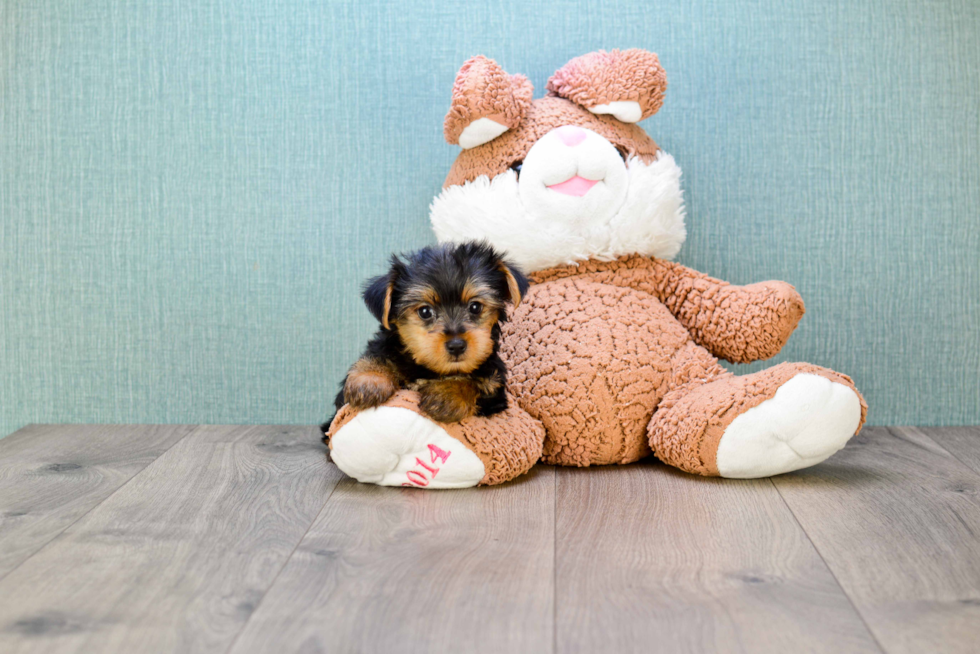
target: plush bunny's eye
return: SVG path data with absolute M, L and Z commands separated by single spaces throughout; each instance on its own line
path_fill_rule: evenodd
M 515 171 L 519 177 L 523 164 L 523 160 L 518 160 L 510 165 L 510 169 Z
M 628 159 L 629 154 L 627 150 L 621 146 L 615 146 L 618 154 L 625 163 Z

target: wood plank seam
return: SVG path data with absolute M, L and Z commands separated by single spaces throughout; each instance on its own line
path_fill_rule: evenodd
M 864 430 L 834 461 L 773 480 L 781 495 L 831 568 L 839 583 L 885 651 L 914 653 L 924 651 L 975 652 L 980 623 L 980 561 L 975 557 L 980 531 L 980 478 L 974 468 L 980 467 L 977 433 L 971 429 L 944 431 L 897 427 L 871 427 Z M 937 443 L 949 436 L 945 448 Z
M 882 650 L 781 498 L 766 480 L 728 480 L 699 478 L 651 461 L 630 466 L 595 468 L 590 470 L 560 469 L 556 539 L 559 545 L 557 599 L 562 602 L 556 623 L 557 651 L 564 653 L 636 651 L 638 642 L 647 644 L 646 651 L 675 652 L 731 651 L 786 652 L 806 643 L 808 652 L 858 651 L 881 654 Z M 817 610 L 820 620 L 809 618 Z
M 806 537 L 841 591 L 848 601 L 855 613 L 860 619 L 869 635 L 882 654 L 887 654 L 887 650 L 882 645 L 868 623 L 865 617 L 858 608 L 853 599 L 841 583 L 836 573 L 830 565 L 797 516 L 790 505 L 783 496 L 778 486 L 769 477 L 768 481 L 775 489 L 781 500 L 788 509 L 794 520 Z
M 547 629 L 548 603 L 553 603 L 553 574 L 547 574 L 548 556 L 553 552 L 555 535 L 547 505 L 548 475 L 554 492 L 554 467 L 544 466 L 523 479 L 495 488 L 434 491 L 382 488 L 342 479 L 263 601 L 239 635 L 231 652 L 334 651 L 404 651 L 449 652 L 552 651 L 555 629 Z
M 20 567 L 47 547 L 66 531 L 125 487 L 171 449 L 189 436 L 194 433 L 195 429 L 190 429 L 187 433 L 180 437 L 146 464 L 110 493 L 56 533 L 52 534 L 51 537 L 16 565 L 0 575 L 0 581 Z M 35 423 L 30 423 L 27 427 L 45 426 Z
M 180 651 L 221 652 L 237 637 L 274 576 L 282 571 L 273 567 L 286 561 L 322 510 L 341 475 L 335 466 L 325 466 L 321 447 L 309 429 L 280 429 L 198 426 L 175 448 L 155 460 L 121 493 L 67 531 L 2 582 L 8 602 L 0 602 L 0 651 L 36 651 L 38 647 L 61 651 Z M 79 566 L 64 563 L 77 555 Z
M 939 441 L 931 436 L 921 428 L 916 426 L 906 427 L 900 427 L 893 426 L 889 427 L 885 427 L 889 434 L 901 440 L 906 440 L 896 429 L 900 428 L 913 429 L 920 435 L 933 443 L 943 451 L 947 453 L 953 460 L 970 473 L 976 476 L 980 476 L 980 470 L 976 470 L 971 466 L 960 459 L 960 457 L 950 450 Z
M 251 613 L 232 640 L 228 648 L 224 651 L 227 653 L 232 651 L 237 643 L 239 638 L 258 611 L 269 592 L 275 585 L 281 574 L 309 533 L 311 529 L 325 509 L 330 499 L 336 491 L 339 483 L 333 486 L 330 491 L 324 499 L 323 503 L 315 516 L 310 522 L 303 534 L 297 541 L 293 549 L 283 562 L 279 569 L 266 587 Z M 335 466 L 331 461 L 328 465 Z

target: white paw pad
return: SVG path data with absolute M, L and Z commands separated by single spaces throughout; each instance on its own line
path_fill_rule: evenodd
M 450 435 L 435 422 L 408 409 L 397 407 L 378 407 L 361 412 L 334 435 L 332 441 L 331 458 L 342 471 L 360 482 L 388 486 L 405 486 L 434 489 L 445 488 L 463 488 L 477 485 L 485 474 L 485 468 L 479 457 Z
M 860 420 L 860 402 L 856 393 L 847 386 L 814 374 L 798 374 L 778 388 L 774 396 L 735 418 L 722 435 L 717 452 L 717 463 L 720 476 L 732 478 L 756 478 L 772 476 L 811 466 L 823 461 L 842 448 L 856 431 Z

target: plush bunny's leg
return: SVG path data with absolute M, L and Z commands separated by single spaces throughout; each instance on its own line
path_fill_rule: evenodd
M 541 456 L 544 434 L 543 426 L 510 401 L 508 410 L 489 418 L 474 417 L 452 424 L 434 422 L 419 411 L 419 394 L 409 391 L 399 391 L 384 405 L 358 412 L 345 405 L 338 414 L 329 428 L 331 458 L 342 471 L 361 482 L 382 485 L 427 488 L 458 488 L 502 483 L 528 471 Z
M 660 459 L 693 474 L 739 478 L 758 478 L 780 474 L 817 464 L 841 449 L 863 424 L 867 406 L 848 377 L 827 369 L 803 363 L 784 363 L 763 371 L 743 376 L 724 375 L 707 382 L 693 382 L 669 392 L 654 414 L 648 427 L 651 447 Z

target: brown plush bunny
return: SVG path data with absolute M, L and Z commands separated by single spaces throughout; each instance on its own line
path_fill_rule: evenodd
M 531 83 L 521 75 L 508 76 L 493 60 L 475 56 L 459 70 L 444 131 L 447 141 L 463 147 L 430 211 L 439 242 L 485 239 L 529 273 L 534 283 L 504 330 L 501 354 L 509 368 L 508 390 L 514 400 L 506 413 L 450 425 L 435 423 L 419 413 L 415 394 L 401 391 L 384 406 L 359 413 L 344 407 L 330 429 L 333 460 L 346 472 L 363 482 L 433 488 L 502 483 L 528 470 L 536 461 L 577 466 L 633 462 L 653 452 L 664 462 L 697 475 L 749 478 L 774 475 L 820 463 L 842 447 L 862 426 L 867 408 L 848 376 L 810 364 L 786 363 L 740 377 L 720 367 L 718 358 L 741 363 L 771 358 L 781 349 L 805 311 L 795 288 L 778 280 L 737 287 L 671 262 L 686 237 L 679 167 L 636 123 L 661 108 L 667 79 L 656 55 L 642 50 L 596 52 L 572 60 L 550 78 L 547 96 L 533 101 Z

